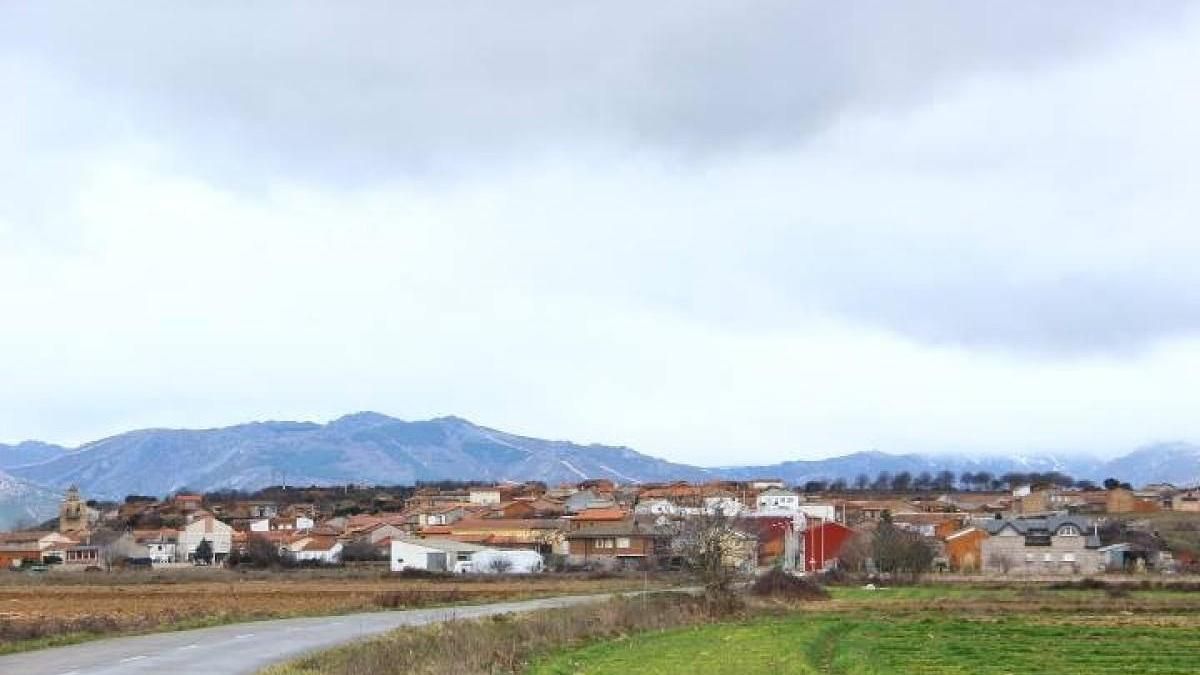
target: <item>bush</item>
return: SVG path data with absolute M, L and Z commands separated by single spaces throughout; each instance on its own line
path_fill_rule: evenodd
M 467 595 L 458 589 L 435 590 L 405 589 L 403 590 L 389 591 L 377 594 L 373 600 L 374 604 L 380 607 L 390 609 L 421 607 L 459 602 L 467 599 Z
M 400 571 L 392 574 L 401 578 L 410 579 L 445 579 L 456 578 L 452 573 L 441 571 L 435 571 L 416 568 L 405 568 Z
M 750 592 L 755 596 L 797 601 L 816 601 L 829 599 L 829 593 L 819 585 L 806 579 L 792 575 L 778 568 L 775 568 L 757 578 L 750 587 Z
M 1106 590 L 1110 588 L 1110 584 L 1104 580 L 1088 577 L 1083 579 L 1077 580 L 1060 581 L 1050 584 L 1049 588 L 1053 590 Z

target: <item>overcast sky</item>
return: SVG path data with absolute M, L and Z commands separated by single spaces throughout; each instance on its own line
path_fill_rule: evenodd
M 1047 450 L 1112 455 L 1155 440 L 1200 439 L 1200 6 L 1111 2 L 553 2 L 364 3 L 3 3 L 0 15 L 0 443 L 32 438 L 72 444 L 141 426 L 218 426 L 253 419 L 326 419 L 367 408 L 409 419 L 451 414 L 528 435 L 620 444 L 692 464 L 723 464 L 819 457 L 865 449 L 1001 454 Z

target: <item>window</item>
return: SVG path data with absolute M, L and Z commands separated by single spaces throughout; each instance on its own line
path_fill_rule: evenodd
M 1026 553 L 1025 555 L 1025 559 L 1026 563 L 1032 563 L 1034 560 L 1034 554 L 1030 553 Z
M 600 549 L 610 549 L 615 547 L 615 540 L 611 538 L 600 538 L 595 540 L 595 548 Z
M 1048 563 L 1052 562 L 1053 558 L 1051 553 L 1046 553 L 1044 554 L 1043 555 L 1043 562 Z
M 1062 557 L 1062 561 L 1066 563 L 1072 563 L 1076 562 L 1076 557 L 1074 553 L 1064 553 Z
M 1068 524 L 1060 527 L 1057 532 L 1058 536 L 1080 536 L 1080 530 L 1074 525 Z
M 621 537 L 616 539 L 616 548 L 623 549 L 627 549 L 631 548 L 631 543 L 630 538 L 626 537 Z

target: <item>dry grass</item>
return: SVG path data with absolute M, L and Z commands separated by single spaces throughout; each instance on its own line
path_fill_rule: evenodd
M 18 649 L 27 641 L 74 634 L 99 635 L 291 616 L 333 614 L 473 602 L 486 602 L 552 595 L 596 593 L 642 587 L 642 578 L 589 579 L 585 577 L 551 576 L 496 578 L 406 579 L 377 574 L 334 574 L 315 572 L 242 574 L 213 570 L 193 574 L 69 574 L 34 577 L 12 574 L 0 586 L 0 652 Z
M 523 672 L 533 657 L 553 649 L 575 646 L 595 640 L 621 640 L 631 635 L 704 623 L 731 617 L 712 613 L 712 606 L 703 599 L 683 594 L 614 599 L 601 604 L 512 615 L 501 615 L 488 619 L 450 622 L 421 628 L 392 632 L 385 637 L 332 650 L 263 671 L 263 675 L 361 675 L 391 673 L 422 675 L 480 675 L 513 674 Z

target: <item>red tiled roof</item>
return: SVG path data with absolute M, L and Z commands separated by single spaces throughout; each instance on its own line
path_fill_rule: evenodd
M 574 521 L 613 521 L 622 520 L 628 517 L 628 513 L 622 509 L 618 508 L 588 508 L 571 517 Z

